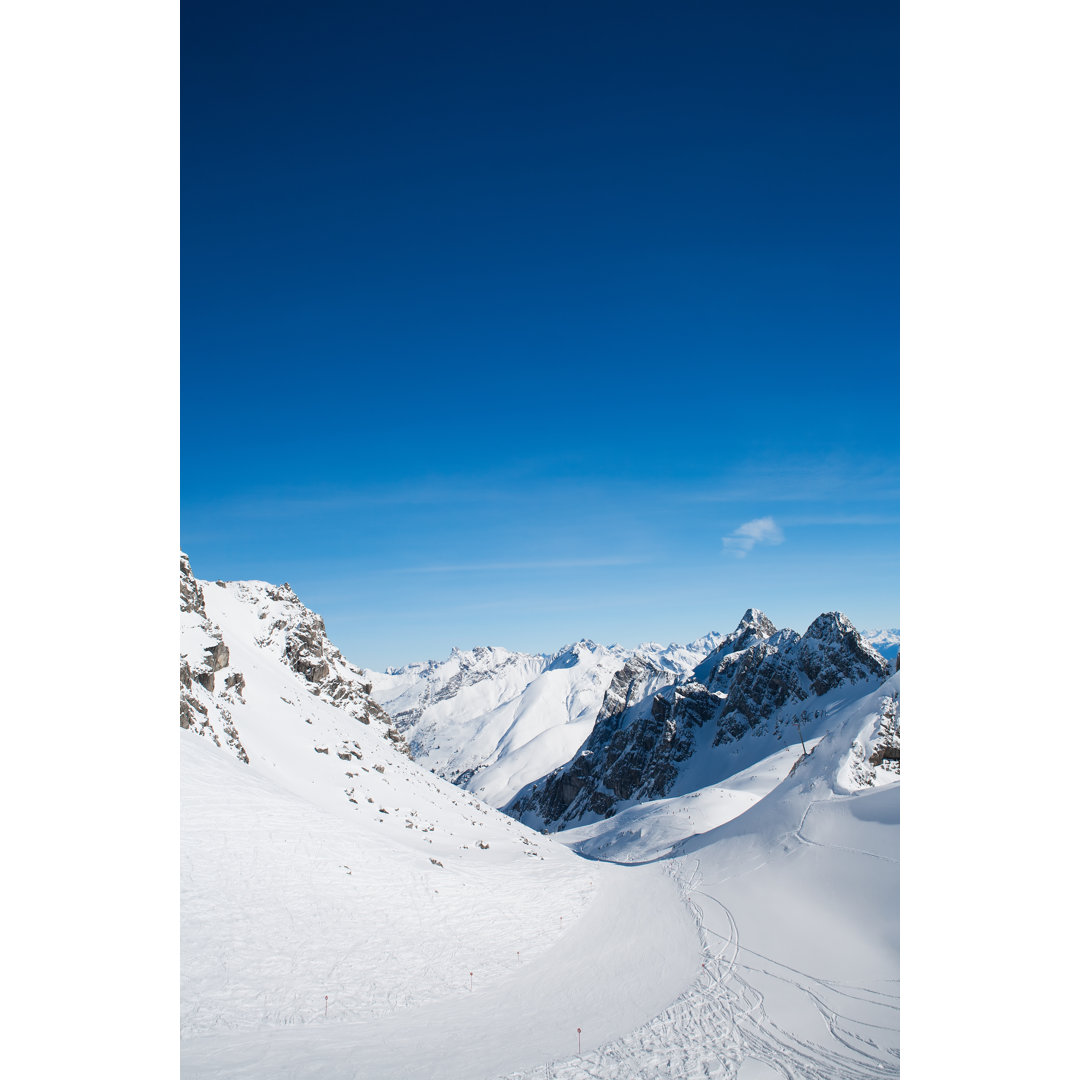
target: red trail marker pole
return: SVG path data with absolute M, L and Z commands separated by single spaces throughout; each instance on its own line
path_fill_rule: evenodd
M 472 991 L 473 987 L 473 972 L 470 971 L 470 991 Z
M 328 995 L 324 995 L 324 1018 L 328 1017 Z
M 577 1029 L 578 1037 L 578 1052 L 580 1057 L 581 1051 L 581 1036 L 582 1030 L 579 1026 Z

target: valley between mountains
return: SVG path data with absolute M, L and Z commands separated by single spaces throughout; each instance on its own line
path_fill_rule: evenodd
M 900 691 L 898 631 L 860 632 L 839 612 L 824 612 L 802 632 L 775 626 L 764 612 L 748 609 L 729 632 L 713 632 L 684 645 L 603 646 L 585 639 L 543 655 L 486 646 L 384 672 L 365 670 L 340 654 L 321 621 L 287 585 L 199 580 L 180 556 L 181 945 L 181 1072 L 184 1078 L 530 1080 L 711 1078 L 848 1080 L 899 1075 L 899 865 Z

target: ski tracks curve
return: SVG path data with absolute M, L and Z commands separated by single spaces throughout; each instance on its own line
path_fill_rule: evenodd
M 697 926 L 702 958 L 701 974 L 663 1013 L 636 1030 L 587 1054 L 528 1070 L 504 1075 L 500 1080 L 732 1080 L 743 1078 L 783 1077 L 787 1080 L 867 1080 L 871 1077 L 899 1077 L 899 1056 L 895 1047 L 899 996 L 882 990 L 827 981 L 787 966 L 741 945 L 738 925 L 730 909 L 702 885 L 700 860 L 689 866 L 686 857 L 673 859 L 667 866 Z M 747 976 L 764 985 L 773 979 L 806 996 L 820 1015 L 831 1037 L 830 1046 L 785 1029 L 766 1014 L 765 995 Z M 877 1022 L 849 1015 L 844 1009 L 872 1014 Z

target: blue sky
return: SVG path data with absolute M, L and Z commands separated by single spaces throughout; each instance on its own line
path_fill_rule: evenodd
M 182 24 L 181 542 L 200 577 L 288 579 L 351 659 L 367 667 L 398 664 L 485 642 L 545 650 L 585 635 L 601 641 L 682 640 L 731 626 L 750 604 L 800 631 L 822 609 L 842 608 L 861 626 L 896 625 L 899 617 L 898 12 L 893 3 L 550 3 L 211 4 L 186 0 Z

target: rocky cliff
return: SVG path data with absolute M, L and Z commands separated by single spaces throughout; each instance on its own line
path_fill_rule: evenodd
M 658 674 L 643 661 L 626 665 L 613 679 L 594 729 L 573 759 L 545 779 L 522 790 L 508 809 L 524 820 L 559 828 L 576 821 L 610 816 L 626 804 L 664 797 L 672 791 L 680 777 L 694 775 L 693 783 L 719 781 L 758 751 L 747 747 L 747 739 L 796 737 L 792 724 L 813 733 L 827 721 L 829 703 L 848 688 L 865 689 L 889 676 L 888 664 L 865 644 L 846 616 L 834 611 L 818 616 L 802 636 L 792 630 L 778 630 L 762 612 L 750 608 L 734 629 L 684 680 L 640 694 L 634 692 Z
M 263 582 L 201 582 L 195 578 L 187 556 L 181 552 L 180 571 L 180 725 L 231 749 L 242 762 L 250 760 L 242 739 L 243 715 L 249 703 L 244 693 L 252 673 L 241 670 L 237 649 L 244 653 L 243 665 L 263 670 L 268 664 L 292 674 L 285 684 L 291 693 L 278 699 L 293 704 L 292 687 L 298 695 L 308 694 L 336 707 L 348 719 L 377 730 L 395 749 L 408 756 L 408 745 L 390 717 L 373 698 L 371 685 L 328 639 L 322 618 L 304 606 L 288 584 L 276 586 Z M 230 635 L 238 635 L 231 650 L 220 625 L 226 612 L 229 616 Z M 339 758 L 353 753 L 347 740 L 337 749 Z M 305 722 L 300 708 L 296 722 Z M 317 750 L 328 754 L 329 746 Z

